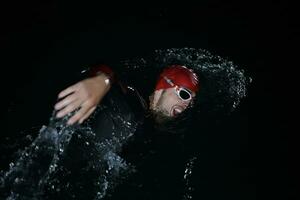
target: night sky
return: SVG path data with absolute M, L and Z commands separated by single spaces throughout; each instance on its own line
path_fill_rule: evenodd
M 282 128 L 286 126 L 285 121 L 276 117 L 281 110 L 275 106 L 274 91 L 284 91 L 282 83 L 274 87 L 275 73 L 286 62 L 281 60 L 289 33 L 288 13 L 286 4 L 273 1 L 262 3 L 248 3 L 241 1 L 227 3 L 216 0 L 212 1 L 201 1 L 196 4 L 167 3 L 121 4 L 106 5 L 101 3 L 86 3 L 51 1 L 30 1 L 11 2 L 1 7 L 1 33 L 0 40 L 2 63 L 1 72 L 2 76 L 1 83 L 5 101 L 4 120 L 1 120 L 1 127 L 6 127 L 5 131 L 1 131 L 1 144 L 11 142 L 23 131 L 47 123 L 59 91 L 76 81 L 82 66 L 93 63 L 109 60 L 118 60 L 142 56 L 158 48 L 186 47 L 203 48 L 213 53 L 229 59 L 245 70 L 246 74 L 252 77 L 253 81 L 249 88 L 248 95 L 242 102 L 236 112 L 228 121 L 229 127 L 238 122 L 237 128 L 231 129 L 239 135 L 234 144 L 240 148 L 238 163 L 240 174 L 240 192 L 244 199 L 286 199 L 296 193 L 295 186 L 289 180 L 288 173 L 294 182 L 299 175 L 295 166 L 296 162 L 291 152 L 290 157 L 292 161 L 288 162 L 287 152 L 296 150 L 293 146 L 288 146 L 288 139 L 287 132 Z M 288 163 L 291 167 L 288 172 Z

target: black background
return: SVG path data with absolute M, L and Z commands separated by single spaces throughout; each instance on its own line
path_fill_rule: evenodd
M 244 99 L 234 115 L 228 120 L 227 131 L 233 131 L 238 138 L 234 141 L 238 156 L 232 156 L 238 164 L 241 199 L 288 199 L 296 194 L 296 181 L 299 174 L 295 165 L 297 159 L 294 155 L 295 148 L 291 140 L 288 146 L 288 138 L 285 120 L 281 118 L 281 107 L 276 107 L 274 92 L 278 95 L 284 95 L 283 84 L 274 85 L 275 73 L 287 63 L 282 59 L 286 51 L 286 42 L 290 38 L 289 31 L 292 26 L 297 33 L 296 24 L 289 21 L 289 12 L 286 4 L 275 1 L 255 3 L 240 2 L 202 1 L 196 4 L 182 3 L 168 3 L 121 4 L 105 5 L 101 2 L 95 3 L 47 1 L 36 1 L 30 0 L 11 2 L 1 7 L 1 36 L 0 40 L 2 61 L 1 72 L 1 84 L 5 103 L 4 119 L 1 124 L 5 131 L 1 131 L 1 144 L 12 142 L 14 137 L 19 137 L 20 132 L 42 124 L 47 124 L 50 115 L 58 92 L 75 81 L 81 66 L 103 60 L 109 60 L 120 59 L 144 55 L 157 48 L 186 47 L 204 48 L 216 54 L 230 59 L 252 77 L 253 81 L 249 88 L 248 97 Z M 0 165 L 5 167 L 7 163 Z

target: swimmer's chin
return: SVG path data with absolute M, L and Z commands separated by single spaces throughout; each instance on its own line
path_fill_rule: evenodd
M 162 124 L 175 120 L 176 117 L 175 116 L 171 116 L 167 113 L 160 111 L 156 110 L 152 110 L 151 113 L 153 118 L 156 123 L 161 124 Z

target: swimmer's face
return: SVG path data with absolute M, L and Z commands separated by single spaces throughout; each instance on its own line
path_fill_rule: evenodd
M 174 118 L 180 114 L 187 109 L 187 108 L 191 103 L 195 97 L 196 95 L 194 92 L 188 91 L 190 93 L 191 97 L 192 98 L 186 98 L 189 96 L 183 96 L 185 98 L 184 99 L 180 97 L 180 95 L 182 96 L 187 91 L 181 91 L 180 88 L 176 87 L 172 87 L 172 88 L 156 90 L 152 96 L 150 109 L 155 113 L 159 113 L 164 116 L 168 118 Z

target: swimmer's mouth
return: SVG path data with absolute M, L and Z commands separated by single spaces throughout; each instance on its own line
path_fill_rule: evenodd
M 172 107 L 171 112 L 170 112 L 172 117 L 175 117 L 182 113 L 184 110 L 185 109 L 181 106 L 176 105 Z

